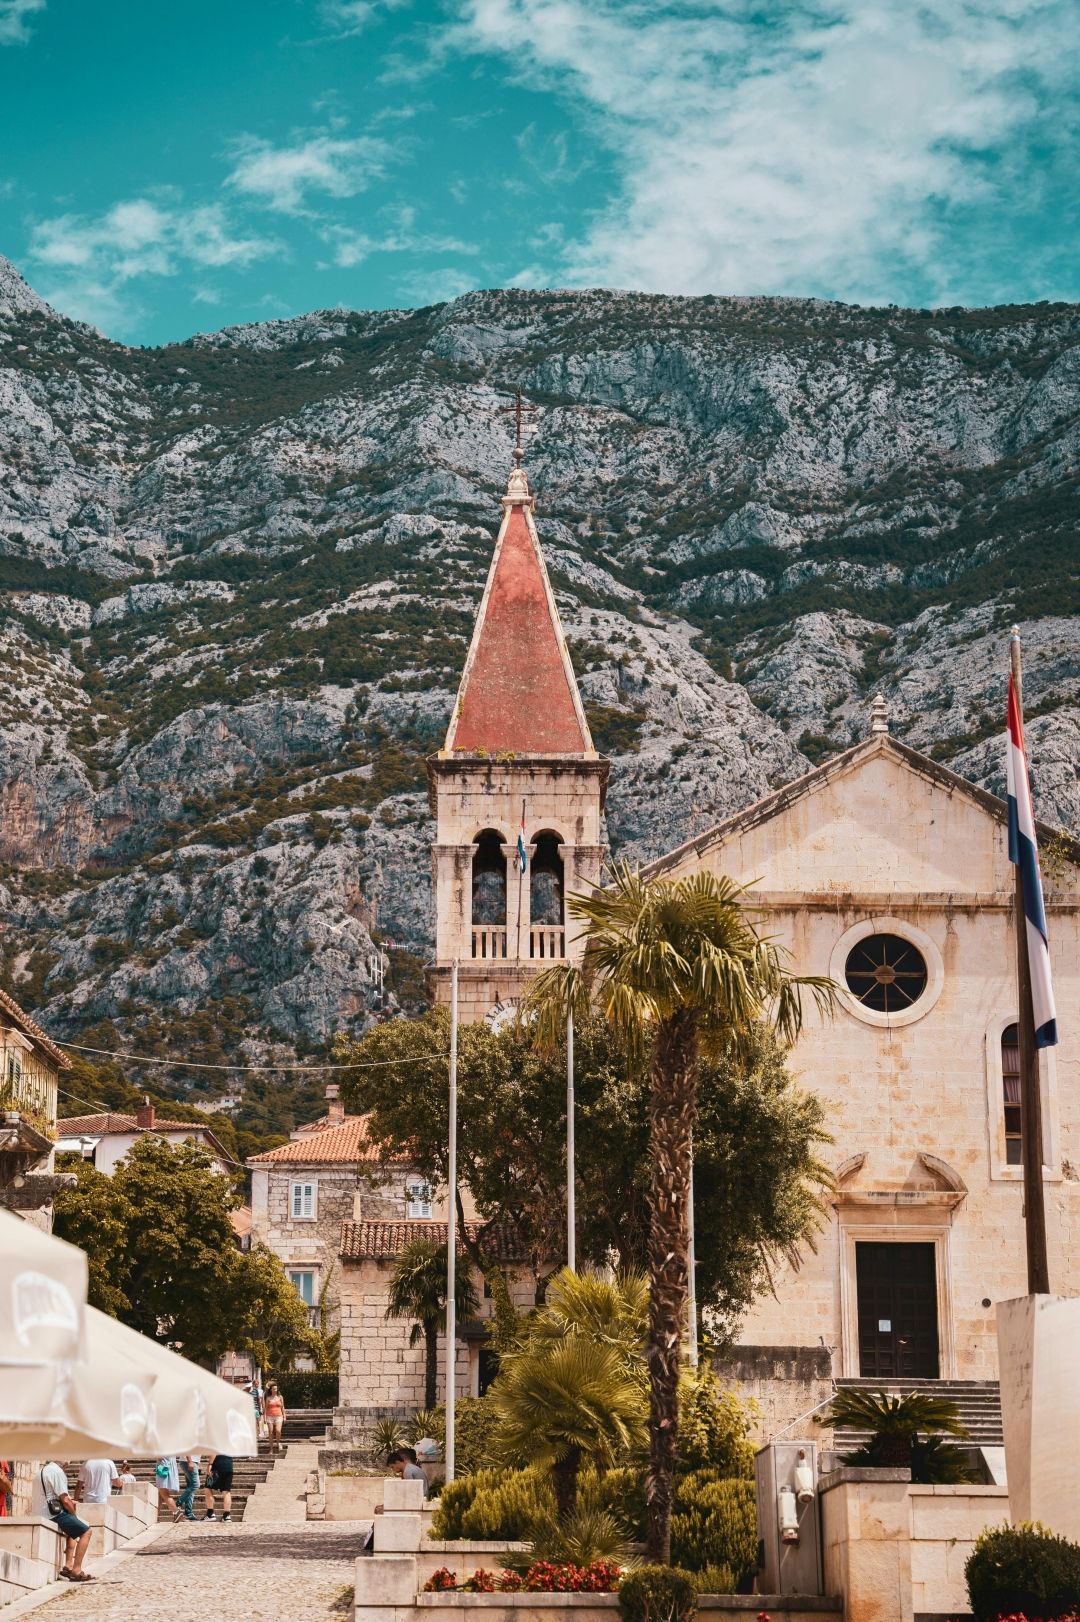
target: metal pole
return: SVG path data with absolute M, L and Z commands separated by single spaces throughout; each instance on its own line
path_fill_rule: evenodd
M 567 1014 L 567 1245 L 567 1266 L 572 1271 L 576 1271 L 576 1206 L 575 1183 L 575 1108 L 574 1085 L 574 1034 L 573 1011 L 569 1008 Z
M 1021 1079 L 1023 1185 L 1028 1289 L 1029 1294 L 1050 1293 L 1044 1198 L 1040 1080 L 1038 1052 L 1036 1048 L 1026 921 L 1020 866 L 1015 869 L 1014 898 L 1014 916 L 1016 944 L 1019 1056 Z M 1019 634 L 1014 630 L 1010 642 L 1011 670 L 1022 724 L 1022 674 Z
M 688 1211 L 687 1215 L 688 1233 L 687 1259 L 688 1271 L 688 1360 L 691 1367 L 698 1367 L 698 1314 L 697 1310 L 694 1199 L 694 1177 L 693 1140 L 691 1135 Z
M 445 1478 L 447 1482 L 454 1481 L 455 1462 L 456 1267 L 457 1225 L 457 1079 L 458 1035 L 458 981 L 459 963 L 457 957 L 452 962 L 451 983 L 451 1025 L 449 1071 L 448 1205 L 447 1234 L 447 1278 L 445 1372 Z

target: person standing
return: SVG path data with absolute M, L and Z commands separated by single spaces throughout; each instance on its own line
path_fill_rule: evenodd
M 75 1502 L 70 1492 L 66 1472 L 57 1462 L 49 1461 L 38 1470 L 34 1488 L 35 1514 L 51 1519 L 65 1539 L 64 1563 L 59 1575 L 73 1582 L 85 1582 L 93 1580 L 83 1569 L 83 1561 L 90 1538 L 90 1527 L 77 1516 Z
M 194 1506 L 195 1496 L 199 1488 L 199 1460 L 196 1456 L 184 1455 L 181 1461 L 184 1477 L 183 1488 L 177 1500 L 177 1508 L 173 1517 L 175 1523 L 183 1518 L 189 1521 L 195 1521 Z
M 270 1439 L 271 1453 L 276 1452 L 281 1441 L 286 1412 L 284 1401 L 280 1393 L 276 1382 L 270 1382 L 267 1388 L 264 1403 L 264 1411 Z
M 220 1492 L 222 1501 L 222 1514 L 221 1518 L 223 1523 L 231 1521 L 231 1497 L 234 1467 L 232 1457 L 220 1453 L 212 1456 L 206 1480 L 205 1495 L 208 1504 L 205 1519 L 212 1522 L 215 1518 L 215 1492 Z
M 77 1485 L 77 1491 L 80 1501 L 86 1503 L 108 1503 L 114 1483 L 120 1479 L 114 1462 L 109 1459 L 88 1459 L 81 1465 Z
M 125 1492 L 134 1489 L 138 1483 L 137 1478 L 131 1470 L 129 1461 L 125 1460 L 120 1464 L 115 1486 L 116 1492 Z
M 0 1460 L 0 1517 L 10 1517 L 12 1512 L 13 1480 L 12 1472 L 13 1468 L 12 1461 L 8 1460 Z
M 179 1471 L 176 1456 L 166 1456 L 158 1461 L 155 1472 L 155 1477 L 158 1490 L 159 1511 L 163 1507 L 175 1517 L 177 1508 L 176 1495 L 179 1491 Z

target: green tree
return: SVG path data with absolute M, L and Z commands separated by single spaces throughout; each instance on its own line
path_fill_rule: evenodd
M 447 1283 L 447 1246 L 424 1240 L 417 1240 L 405 1246 L 396 1260 L 391 1276 L 385 1318 L 413 1319 L 408 1345 L 414 1347 L 423 1341 L 425 1349 L 425 1407 L 433 1410 L 437 1401 L 438 1335 L 446 1329 Z M 467 1265 L 458 1265 L 455 1276 L 456 1314 L 459 1322 L 479 1313 L 479 1302 Z
M 287 1370 L 310 1341 L 306 1310 L 275 1256 L 262 1246 L 245 1255 L 238 1250 L 229 1215 L 240 1199 L 203 1149 L 188 1143 L 174 1145 L 149 1133 L 138 1139 L 110 1178 L 86 1166 L 76 1168 L 78 1186 L 56 1197 L 55 1232 L 84 1249 L 88 1257 L 93 1303 L 140 1332 L 175 1347 L 195 1362 L 211 1363 L 226 1350 L 247 1350 L 277 1370 Z
M 818 1192 L 829 1176 L 816 1157 L 826 1137 L 822 1103 L 794 1085 L 780 1042 L 763 1026 L 738 1048 L 700 1061 L 695 1147 L 699 1301 L 729 1334 L 755 1294 L 768 1285 L 771 1256 L 804 1243 L 819 1219 Z M 537 1052 L 529 1029 L 515 1025 L 496 1033 L 480 1024 L 461 1027 L 459 1049 L 459 1168 L 482 1219 L 480 1233 L 468 1242 L 472 1259 L 498 1289 L 502 1277 L 490 1269 L 484 1234 L 494 1223 L 510 1226 L 529 1268 L 539 1277 L 565 1252 L 565 1046 Z M 623 1269 L 645 1269 L 648 1251 L 649 1071 L 602 1018 L 580 1015 L 575 1024 L 578 1255 L 583 1264 L 606 1265 L 613 1253 Z M 357 1064 L 343 1080 L 343 1094 L 351 1110 L 370 1114 L 369 1131 L 388 1159 L 406 1159 L 436 1186 L 446 1185 L 448 1012 L 440 1007 L 417 1020 L 387 1022 L 359 1041 L 338 1043 L 338 1060 Z
M 568 1010 L 596 1007 L 630 1050 L 647 1063 L 650 1082 L 649 1127 L 650 1186 L 648 1271 L 650 1288 L 648 1356 L 650 1382 L 649 1463 L 646 1486 L 649 1509 L 648 1549 L 652 1560 L 670 1561 L 670 1522 L 678 1424 L 679 1362 L 687 1300 L 688 1211 L 692 1149 L 702 1051 L 721 1053 L 753 1049 L 762 1022 L 772 1025 L 784 1042 L 794 1041 L 801 1026 L 803 987 L 810 987 L 825 1010 L 832 1000 L 829 981 L 790 976 L 777 946 L 757 935 L 743 891 L 728 879 L 703 872 L 678 881 L 645 878 L 625 865 L 617 865 L 607 887 L 569 899 L 570 912 L 583 923 L 584 951 L 581 969 L 569 965 L 550 970 L 535 983 L 530 1001 L 536 1014 L 538 1040 L 551 1042 L 564 1026 Z
M 88 1258 L 88 1303 L 113 1317 L 125 1320 L 132 1307 L 125 1292 L 132 1265 L 128 1241 L 133 1212 L 124 1195 L 115 1188 L 113 1180 L 78 1156 L 63 1156 L 61 1169 L 74 1171 L 77 1181 L 75 1189 L 61 1191 L 55 1198 L 53 1231 L 61 1238 L 83 1250 Z

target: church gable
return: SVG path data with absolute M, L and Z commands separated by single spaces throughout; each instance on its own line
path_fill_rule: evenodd
M 757 880 L 763 893 L 894 894 L 985 894 L 1010 888 L 1004 803 L 885 735 L 878 735 L 829 762 L 653 864 L 648 871 L 673 877 L 704 869 L 746 881 Z

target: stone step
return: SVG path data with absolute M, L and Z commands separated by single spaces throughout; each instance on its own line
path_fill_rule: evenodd
M 896 1380 L 879 1380 L 847 1378 L 836 1381 L 839 1388 L 861 1390 L 876 1393 L 883 1390 L 890 1395 L 924 1394 L 955 1403 L 960 1420 L 969 1433 L 966 1438 L 942 1438 L 943 1442 L 957 1446 L 972 1445 L 986 1447 L 1003 1445 L 999 1384 L 991 1381 Z M 842 1440 L 844 1451 L 852 1451 L 870 1439 L 871 1432 L 864 1428 L 844 1428 L 837 1433 L 838 1441 Z

